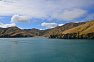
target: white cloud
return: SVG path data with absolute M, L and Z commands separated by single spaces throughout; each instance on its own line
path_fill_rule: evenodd
M 74 9 L 70 10 L 65 10 L 63 14 L 62 13 L 63 19 L 68 20 L 72 20 L 76 18 L 78 18 L 84 15 L 85 13 L 86 15 L 86 11 L 81 9 Z
M 29 19 L 29 17 L 25 16 L 13 15 L 11 19 L 11 22 L 15 22 L 13 23 L 18 22 L 27 22 Z
M 58 24 L 58 26 L 61 26 L 65 24 L 63 24 Z
M 15 23 L 7 24 L 0 23 L 0 28 L 4 28 L 13 27 L 17 25 Z
M 0 16 L 12 15 L 17 14 L 21 15 L 30 16 L 38 18 L 52 16 L 52 18 L 54 14 L 56 17 L 57 18 L 61 18 L 63 11 L 65 16 L 66 15 L 70 18 L 75 18 L 73 17 L 69 17 L 66 13 L 66 12 L 70 13 L 69 12 L 71 13 L 71 11 L 65 9 L 80 8 L 91 7 L 91 4 L 93 7 L 94 3 L 94 0 L 18 0 L 20 1 L 16 0 L 1 0 L 0 3 Z M 65 19 L 67 19 L 66 16 L 65 17 L 64 15 Z M 61 16 L 57 16 L 60 15 L 61 14 Z
M 53 28 L 59 25 L 56 23 L 48 23 L 44 22 L 40 24 L 42 25 L 40 26 L 43 26 L 47 28 Z
M 78 18 L 81 17 L 86 14 L 86 10 L 83 10 L 83 9 L 77 9 L 78 8 L 70 9 L 70 10 L 65 10 L 61 13 L 57 15 L 56 15 L 56 17 L 60 18 L 60 19 L 63 19 L 63 20 L 72 20 L 76 18 Z M 54 16 L 55 16 L 55 15 Z
M 44 22 L 40 24 L 42 25 L 41 26 L 48 28 L 46 29 L 51 28 L 56 28 L 54 27 L 65 25 L 63 24 L 51 23 Z

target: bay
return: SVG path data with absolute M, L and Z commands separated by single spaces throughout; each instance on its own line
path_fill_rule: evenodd
M 55 39 L 39 38 L 0 38 L 0 62 L 94 62 L 94 40 L 80 39 Z

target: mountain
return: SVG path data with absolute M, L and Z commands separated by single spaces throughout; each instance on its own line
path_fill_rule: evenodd
M 56 35 L 68 29 L 78 26 L 82 24 L 84 24 L 84 22 L 80 22 L 82 23 L 68 23 L 62 26 L 59 26 L 55 28 L 43 30 L 35 29 L 37 28 L 27 29 L 21 29 L 15 26 L 15 27 L 4 28 L 0 28 L 0 37 L 32 37 L 39 36 L 50 37 L 52 35 Z
M 86 22 L 86 23 L 73 28 L 66 30 L 61 33 L 57 35 L 53 35 L 49 37 L 53 38 L 53 37 L 57 38 L 70 39 L 94 39 L 94 20 L 92 21 Z
M 0 37 L 28 37 L 33 35 L 28 34 L 30 33 L 25 32 L 19 28 L 17 27 L 10 27 L 8 28 L 0 28 Z
M 76 23 L 70 22 L 72 23 L 66 23 L 65 25 L 56 27 L 51 29 L 45 30 L 43 35 L 42 36 L 48 37 L 52 35 L 56 35 L 61 33 L 66 30 L 76 27 L 80 25 L 85 24 L 85 22 Z
M 30 29 L 25 29 L 22 31 L 29 33 L 33 36 L 40 36 L 41 30 L 34 28 Z
M 74 22 L 64 24 L 64 25 L 56 27 L 51 29 L 41 30 L 35 28 L 29 29 L 21 29 L 15 26 L 15 27 L 4 28 L 0 28 L 0 38 L 4 38 L 17 37 L 32 37 L 41 36 L 51 38 L 55 38 L 70 39 L 94 39 L 94 20 L 92 21 L 85 22 L 73 23 Z

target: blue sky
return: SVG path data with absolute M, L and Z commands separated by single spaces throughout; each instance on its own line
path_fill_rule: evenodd
M 60 26 L 66 23 L 73 22 L 80 22 L 85 21 L 94 20 L 94 0 L 0 0 L 0 27 L 5 28 L 9 27 L 16 26 L 23 29 L 32 29 L 30 28 L 46 29 L 53 28 L 57 26 Z

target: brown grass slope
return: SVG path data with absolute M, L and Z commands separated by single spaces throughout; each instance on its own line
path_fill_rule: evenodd
M 15 27 L 4 28 L 0 28 L 0 37 L 24 37 L 33 36 L 29 34 L 31 33 L 25 32 L 19 28 L 15 26 Z
M 76 27 L 72 28 L 68 30 L 65 30 L 62 34 L 74 33 L 78 33 L 78 31 L 80 35 L 83 34 L 91 33 L 94 32 L 94 20 L 92 21 L 86 22 L 86 23 Z
M 70 22 L 72 23 L 67 23 L 62 26 L 60 26 L 47 30 L 45 30 L 45 32 L 43 36 L 48 37 L 51 35 L 57 35 L 61 33 L 66 30 L 76 27 L 80 25 L 85 24 L 85 22 L 76 23 Z

